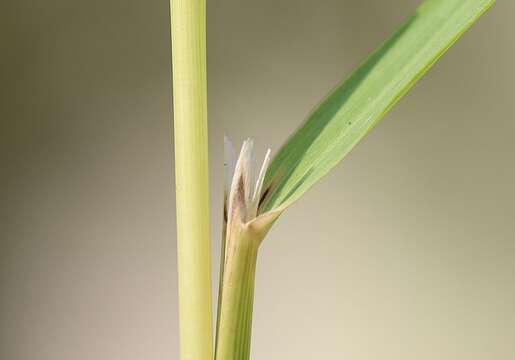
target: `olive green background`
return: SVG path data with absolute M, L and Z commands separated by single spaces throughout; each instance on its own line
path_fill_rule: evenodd
M 513 41 L 515 2 L 499 1 L 338 167 L 281 217 L 264 243 L 258 264 L 252 359 L 453 360 L 515 359 L 515 214 L 514 121 L 515 45 Z M 2 3 L 0 151 L 0 356 L 1 360 L 105 360 L 178 359 L 177 289 L 173 179 L 169 14 L 167 1 L 117 0 L 8 0 Z M 223 179 L 222 138 L 225 131 L 237 144 L 245 137 L 254 137 L 260 154 L 269 146 L 275 151 L 318 101 L 417 7 L 415 0 L 264 0 L 260 1 L 208 0 L 208 54 L 210 158 L 214 279 L 217 273 Z

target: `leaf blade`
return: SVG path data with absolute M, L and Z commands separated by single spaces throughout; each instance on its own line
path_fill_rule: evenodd
M 419 7 L 414 16 L 410 17 L 383 45 L 369 56 L 347 79 L 333 90 L 313 111 L 302 126 L 296 130 L 275 156 L 268 170 L 265 182 L 267 188 L 271 189 L 262 205 L 262 211 L 289 206 L 335 166 L 378 122 L 397 102 L 462 35 L 478 18 L 492 6 L 495 0 L 427 0 Z

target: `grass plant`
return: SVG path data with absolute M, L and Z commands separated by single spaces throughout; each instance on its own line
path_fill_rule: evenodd
M 268 150 L 262 165 L 257 167 L 254 160 L 252 139 L 245 140 L 238 155 L 229 140 L 225 139 L 226 182 L 222 247 L 214 359 L 219 360 L 248 360 L 250 355 L 254 282 L 259 248 L 268 231 L 281 214 L 347 155 L 359 142 L 398 101 L 495 1 L 493 0 L 426 0 L 408 20 L 345 80 L 327 95 L 273 157 Z M 212 360 L 210 257 L 207 168 L 206 82 L 205 63 L 205 0 L 171 0 L 173 58 L 176 167 L 181 349 L 182 360 Z

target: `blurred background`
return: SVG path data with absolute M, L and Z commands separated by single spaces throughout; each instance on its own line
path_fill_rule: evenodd
M 263 245 L 258 264 L 252 356 L 255 360 L 335 358 L 359 360 L 451 360 L 515 359 L 515 214 L 514 121 L 515 45 L 513 41 L 515 2 L 499 1 L 336 169 L 285 214 L 274 227 Z M 0 113 L 0 358 L 4 360 L 105 360 L 178 359 L 177 292 L 170 69 L 169 8 L 168 1 L 75 0 L 8 0 L 2 4 L 2 89 Z M 276 151 L 311 108 L 414 10 L 419 0 L 265 0 L 259 1 L 221 0 L 208 2 L 208 71 L 213 253 L 213 278 L 217 278 L 223 183 L 222 134 L 227 133 L 238 145 L 244 137 L 254 137 L 261 154 L 268 146 Z

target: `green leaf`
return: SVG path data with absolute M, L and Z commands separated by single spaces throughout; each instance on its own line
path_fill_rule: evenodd
M 380 48 L 373 53 L 352 73 L 350 77 L 330 93 L 311 114 L 304 123 L 289 139 L 275 156 L 266 174 L 264 197 L 261 202 L 260 212 L 280 208 L 284 208 L 296 200 L 341 160 L 377 123 L 388 111 L 472 24 L 493 4 L 496 0 L 427 0 L 419 7 L 414 16 L 410 17 Z

